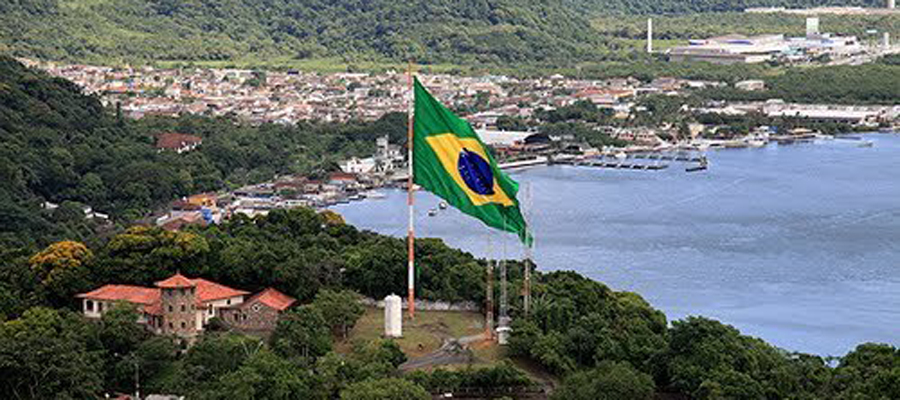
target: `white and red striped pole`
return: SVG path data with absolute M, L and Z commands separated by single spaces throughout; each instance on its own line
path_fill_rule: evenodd
M 408 197 L 407 201 L 408 205 L 408 311 L 410 319 L 414 319 L 415 313 L 415 255 L 414 240 L 415 236 L 414 229 L 414 181 L 413 177 L 414 137 L 414 93 L 412 71 L 412 61 L 408 63 L 407 77 L 408 83 L 408 139 L 407 143 L 408 151 Z

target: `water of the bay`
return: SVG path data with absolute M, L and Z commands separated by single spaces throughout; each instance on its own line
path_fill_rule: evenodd
M 860 343 L 870 341 L 900 345 L 900 134 L 870 134 L 863 137 L 874 142 L 874 147 L 863 147 L 855 140 L 828 140 L 792 145 L 770 145 L 764 148 L 709 151 L 710 170 L 688 174 L 679 162 L 662 171 L 630 171 L 566 166 L 538 167 L 512 173 L 522 186 L 521 200 L 531 187 L 531 219 L 537 238 L 534 254 L 539 270 L 574 270 L 618 290 L 636 291 L 673 320 L 696 314 L 715 318 L 785 349 L 825 355 L 842 355 Z M 487 230 L 477 221 L 451 208 L 429 218 L 427 211 L 437 207 L 438 199 L 421 191 L 417 195 L 417 237 L 441 237 L 446 243 L 483 257 L 488 255 Z M 406 220 L 405 192 L 385 191 L 386 199 L 364 201 L 335 207 L 352 225 L 386 234 L 405 236 Z M 493 256 L 521 257 L 522 251 L 512 235 L 494 234 Z

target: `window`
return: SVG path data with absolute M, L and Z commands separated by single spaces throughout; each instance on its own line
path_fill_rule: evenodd
M 92 300 L 86 300 L 85 302 L 86 310 L 90 312 L 93 312 L 94 308 L 94 304 Z
M 173 329 L 173 323 L 171 322 L 168 323 L 169 329 Z
M 172 305 L 169 305 L 168 307 L 168 311 L 171 312 L 173 312 L 173 308 Z
M 226 302 L 227 305 L 231 305 L 231 299 L 228 299 Z
M 186 324 L 183 320 L 181 323 L 181 327 L 182 329 L 186 328 Z
M 258 303 L 254 304 L 253 305 L 251 308 L 253 312 L 259 312 L 261 309 L 261 305 Z
M 239 321 L 239 314 L 235 313 L 234 315 L 233 313 L 233 318 L 235 322 Z
M 186 310 L 186 306 L 183 304 L 181 304 L 181 312 L 185 312 Z
M 213 315 L 214 311 L 212 304 L 208 305 L 208 314 Z
M 97 305 L 97 310 L 98 312 L 102 312 L 103 310 L 103 304 L 102 302 L 98 302 Z

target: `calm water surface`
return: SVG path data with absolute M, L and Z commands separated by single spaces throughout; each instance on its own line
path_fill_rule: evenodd
M 710 152 L 711 169 L 700 173 L 685 173 L 683 163 L 662 171 L 623 171 L 562 166 L 539 167 L 513 173 L 525 192 L 530 186 L 533 224 L 536 234 L 535 258 L 540 270 L 574 270 L 619 290 L 637 291 L 673 320 L 696 314 L 716 318 L 783 348 L 825 355 L 842 355 L 859 343 L 868 341 L 900 344 L 900 135 L 875 134 L 864 137 L 875 142 L 874 148 L 861 148 L 856 141 L 844 140 Z M 426 212 L 439 201 L 428 193 L 417 193 L 417 236 L 438 237 L 481 258 L 488 255 L 488 231 L 477 221 L 450 209 L 430 218 Z M 386 191 L 387 198 L 334 207 L 352 224 L 386 234 L 404 236 L 406 227 L 405 191 Z M 512 235 L 494 235 L 493 256 L 519 257 L 523 252 Z

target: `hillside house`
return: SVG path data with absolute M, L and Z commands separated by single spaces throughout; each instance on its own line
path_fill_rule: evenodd
M 245 297 L 250 293 L 200 278 L 190 279 L 178 273 L 166 279 L 155 283 L 155 287 L 146 287 L 130 285 L 108 284 L 90 292 L 75 295 L 82 300 L 82 310 L 85 317 L 98 319 L 118 302 L 126 302 L 136 305 L 140 315 L 138 322 L 146 325 L 148 329 L 157 334 L 171 334 L 187 339 L 192 339 L 203 331 L 211 318 L 226 314 L 233 315 L 235 308 L 245 302 Z M 239 328 L 246 326 L 258 331 L 274 328 L 279 314 L 294 303 L 294 299 L 273 289 L 267 289 L 246 300 L 252 300 L 248 314 L 253 316 L 245 321 L 241 319 L 235 326 Z M 258 313 L 252 304 L 260 304 Z

